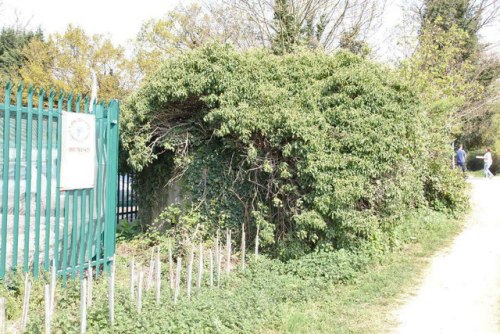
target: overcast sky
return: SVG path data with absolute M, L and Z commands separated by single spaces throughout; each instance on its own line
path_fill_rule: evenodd
M 69 23 L 82 27 L 87 32 L 109 35 L 114 42 L 125 45 L 127 41 L 134 38 L 138 32 L 142 23 L 148 19 L 160 17 L 178 4 L 180 0 L 145 0 L 139 1 L 117 0 L 88 0 L 84 1 L 64 0 L 0 0 L 3 4 L 1 16 L 6 25 L 15 21 L 15 9 L 20 15 L 21 19 L 25 21 L 30 20 L 30 27 L 35 28 L 40 26 L 45 33 L 63 32 Z M 371 36 L 370 41 L 376 53 L 383 59 L 398 58 L 396 44 L 399 36 L 395 36 L 396 27 L 402 24 L 402 14 L 401 5 L 405 0 L 389 0 L 383 19 L 384 24 Z M 496 50 L 500 52 L 500 21 L 482 32 L 484 41 L 498 45 Z

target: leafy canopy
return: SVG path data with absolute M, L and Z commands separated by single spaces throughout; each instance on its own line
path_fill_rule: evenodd
M 263 50 L 240 54 L 227 47 L 215 45 L 168 60 L 126 103 L 122 115 L 122 142 L 129 155 L 129 162 L 138 172 L 166 158 L 172 162 L 174 174 L 144 174 L 143 179 L 154 177 L 160 190 L 172 179 L 179 180 L 185 204 L 192 203 L 190 210 L 203 213 L 203 225 L 212 224 L 212 229 L 220 228 L 218 215 L 225 214 L 225 226 L 237 226 L 244 221 L 252 234 L 258 228 L 271 237 L 266 240 L 283 258 L 291 258 L 316 248 L 326 249 L 355 246 L 361 240 L 377 243 L 378 237 L 399 222 L 404 213 L 417 207 L 431 206 L 442 209 L 455 209 L 463 203 L 463 196 L 453 188 L 461 182 L 446 167 L 434 146 L 442 144 L 431 133 L 431 127 L 417 97 L 407 85 L 388 69 L 372 63 L 350 53 L 342 52 L 332 56 L 314 52 L 277 56 Z
M 115 98 L 122 98 L 128 91 L 127 83 L 129 83 L 130 63 L 124 58 L 124 50 L 120 47 L 115 47 L 110 40 L 100 35 L 89 36 L 80 28 L 71 26 L 62 34 L 50 35 L 46 41 L 39 39 L 33 39 L 23 47 L 21 54 L 23 58 L 23 64 L 18 74 L 25 84 L 46 87 L 53 87 L 57 90 L 63 90 L 67 92 L 76 92 L 84 94 L 90 94 L 92 83 L 91 68 L 96 73 L 99 89 L 99 97 L 107 100 Z

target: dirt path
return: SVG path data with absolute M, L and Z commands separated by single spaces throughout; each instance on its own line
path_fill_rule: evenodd
M 458 236 L 449 248 L 441 252 L 433 259 L 420 287 L 402 308 L 396 313 L 401 326 L 394 333 L 416 333 L 423 334 L 438 333 L 491 334 L 500 333 L 500 177 L 489 179 L 474 178 L 470 180 L 472 187 L 472 213 L 463 232 Z

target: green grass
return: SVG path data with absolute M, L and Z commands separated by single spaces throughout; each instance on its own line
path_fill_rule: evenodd
M 137 261 L 147 264 L 149 255 L 147 238 L 143 237 L 134 242 L 125 242 L 119 245 L 118 250 L 116 278 L 115 313 L 116 324 L 113 329 L 108 326 L 107 280 L 101 279 L 94 284 L 94 303 L 88 314 L 88 333 L 379 333 L 389 330 L 394 324 L 391 314 L 404 299 L 404 293 L 411 290 L 419 279 L 432 253 L 445 246 L 460 229 L 460 224 L 442 214 L 425 211 L 418 216 L 409 217 L 406 223 L 395 229 L 390 239 L 382 241 L 381 245 L 393 244 L 393 252 L 372 249 L 355 252 L 344 250 L 328 253 L 311 254 L 306 257 L 286 263 L 261 257 L 258 261 L 250 260 L 246 272 L 235 272 L 223 279 L 220 288 L 209 289 L 206 275 L 203 289 L 193 295 L 189 302 L 186 297 L 184 281 L 178 305 L 173 305 L 168 287 L 168 265 L 163 264 L 162 305 L 156 306 L 153 289 L 145 293 L 142 312 L 138 315 L 135 302 L 129 299 L 129 272 L 127 266 L 133 255 Z M 78 333 L 80 325 L 79 318 L 79 283 L 75 281 L 58 290 L 56 310 L 52 325 L 53 332 L 64 333 Z M 23 294 L 22 275 L 12 275 L 0 288 L 0 295 L 8 298 L 9 327 L 18 324 Z M 46 277 L 42 279 L 34 283 L 30 308 L 30 321 L 27 332 L 43 333 L 43 286 Z
M 462 225 L 452 220 L 436 216 L 434 223 L 429 225 L 429 229 L 420 232 L 417 243 L 409 244 L 398 251 L 390 254 L 380 264 L 371 266 L 368 271 L 360 275 L 353 283 L 341 285 L 330 285 L 328 290 L 324 292 L 322 298 L 301 303 L 288 303 L 282 307 L 281 322 L 275 327 L 262 329 L 262 333 L 385 333 L 395 326 L 394 311 L 404 302 L 406 293 L 414 289 L 421 278 L 424 270 L 429 262 L 430 256 L 450 243 L 453 238 L 461 229 Z
M 480 177 L 484 178 L 484 171 L 482 170 L 478 170 L 476 171 L 467 171 L 467 175 L 469 176 L 476 177 Z

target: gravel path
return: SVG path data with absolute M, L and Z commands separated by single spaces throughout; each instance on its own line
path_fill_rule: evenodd
M 423 334 L 438 333 L 491 334 L 500 333 L 500 178 L 496 177 L 492 179 L 473 178 L 469 180 L 472 186 L 472 211 L 464 231 L 458 236 L 450 247 L 442 251 L 433 259 L 420 287 L 401 309 L 396 313 L 401 326 L 394 333 L 416 333 Z

